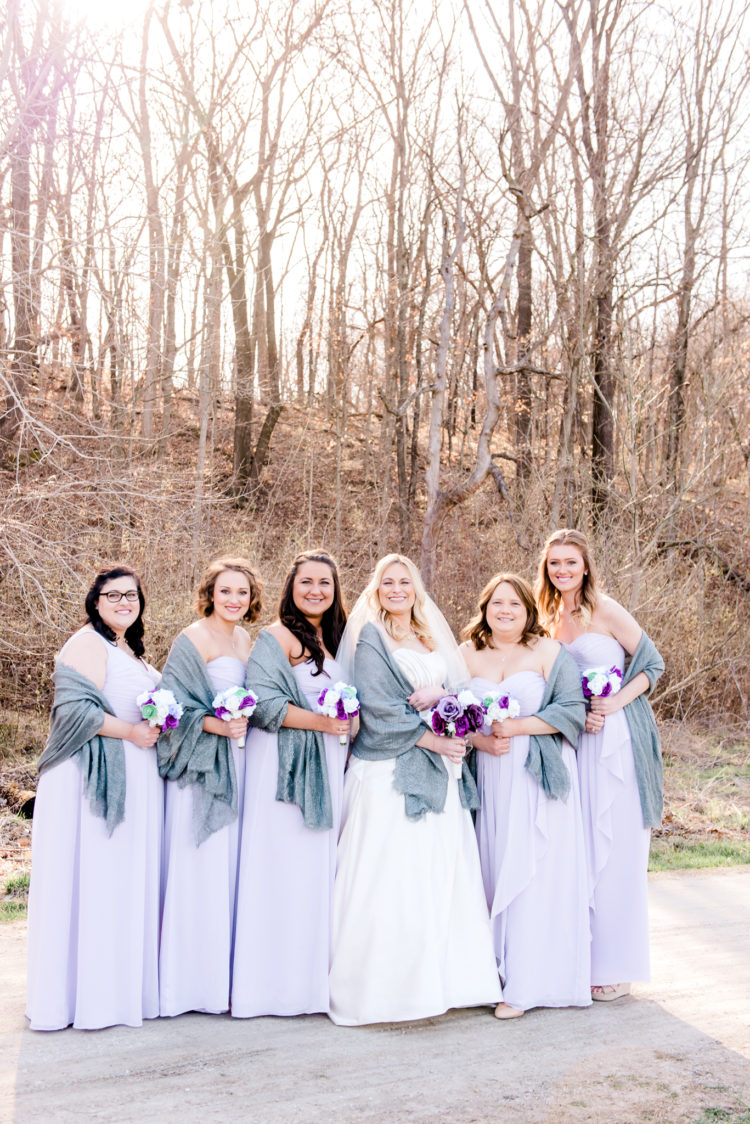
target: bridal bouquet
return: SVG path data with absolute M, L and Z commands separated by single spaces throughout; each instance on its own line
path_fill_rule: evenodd
M 331 687 L 325 687 L 318 699 L 317 706 L 317 712 L 344 721 L 359 714 L 360 706 L 356 687 L 339 680 Z M 347 735 L 343 734 L 338 737 L 341 745 L 345 745 L 347 741 Z
M 243 717 L 250 718 L 257 704 L 257 698 L 246 688 L 239 686 L 231 686 L 217 694 L 212 703 L 216 717 L 228 722 L 234 719 Z M 241 736 L 237 741 L 238 747 L 243 748 L 245 744 L 245 737 Z
M 484 723 L 484 710 L 480 701 L 470 690 L 464 689 L 455 694 L 447 694 L 440 698 L 430 712 L 430 722 L 433 732 L 442 736 L 463 738 L 470 732 L 481 731 Z
M 501 722 L 507 718 L 516 718 L 520 716 L 520 704 L 518 700 L 507 694 L 502 694 L 498 691 L 490 691 L 482 698 L 481 703 L 488 723 Z
M 622 673 L 616 665 L 609 668 L 599 667 L 584 670 L 582 674 L 582 688 L 587 704 L 592 697 L 607 697 L 618 692 L 622 685 Z
M 184 711 L 171 690 L 160 688 L 141 693 L 136 699 L 136 703 L 140 709 L 143 719 L 148 721 L 151 727 L 159 726 L 165 730 L 171 730 L 177 727 Z

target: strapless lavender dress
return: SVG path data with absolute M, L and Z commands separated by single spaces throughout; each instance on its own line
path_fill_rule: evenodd
M 591 909 L 592 948 L 592 986 L 649 980 L 648 896 L 647 877 L 650 829 L 644 828 L 628 724 L 624 710 L 606 717 L 603 730 L 597 734 L 580 735 L 577 757 L 585 838 L 592 890 Z M 592 632 L 584 634 L 566 646 L 581 670 L 604 666 L 624 668 L 625 651 L 613 637 Z
M 231 1008 L 233 1016 L 294 1015 L 329 1011 L 328 973 L 330 952 L 333 886 L 343 794 L 343 779 L 347 750 L 335 735 L 323 735 L 333 810 L 333 829 L 318 831 L 306 828 L 299 807 L 276 800 L 278 755 L 276 735 L 253 727 L 247 738 L 247 771 L 239 873 L 235 952 Z M 295 665 L 292 670 L 312 710 L 323 688 L 341 678 L 336 662 L 327 657 L 322 675 L 314 675 L 315 665 L 309 661 Z
M 491 914 L 495 952 L 506 1004 L 517 1008 L 581 1006 L 590 1005 L 590 972 L 589 889 L 574 750 L 563 740 L 563 758 L 571 776 L 571 790 L 566 802 L 549 799 L 525 767 L 529 744 L 528 735 L 512 737 L 510 753 L 498 757 L 482 752 L 476 753 L 481 808 L 476 817 L 476 830 L 486 898 Z M 498 684 L 482 678 L 472 679 L 470 686 L 479 695 L 498 688 L 519 701 L 522 717 L 537 712 L 546 686 L 543 677 L 534 671 L 521 671 Z
M 27 1014 L 33 1030 L 55 1030 L 73 1024 L 76 1028 L 95 1029 L 120 1024 L 139 1027 L 144 1019 L 158 1016 L 159 882 L 163 825 L 164 783 L 159 776 L 155 748 L 143 749 L 123 739 L 126 774 L 125 818 L 109 837 L 104 819 L 91 811 L 77 755 L 43 772 L 37 790 L 33 828 L 33 859 L 29 905 Z M 135 697 L 156 685 L 160 674 L 143 662 L 135 660 L 94 632 L 106 650 L 106 675 L 103 691 L 116 717 L 133 724 L 141 720 Z
M 162 1016 L 174 1016 L 187 1011 L 224 1012 L 229 1009 L 238 858 L 245 771 L 245 749 L 239 749 L 235 740 L 230 740 L 238 787 L 238 819 L 212 834 L 198 848 L 195 843 L 193 824 L 193 787 L 180 787 L 176 781 L 167 782 L 163 887 L 163 910 L 160 956 L 160 1012 Z M 217 693 L 225 688 L 244 684 L 245 662 L 235 657 L 222 656 L 206 663 L 206 672 Z

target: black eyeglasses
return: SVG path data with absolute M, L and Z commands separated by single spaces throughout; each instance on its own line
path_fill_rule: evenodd
M 136 602 L 139 598 L 139 594 L 137 590 L 130 590 L 123 592 L 112 590 L 101 594 L 100 597 L 106 598 L 109 603 L 115 604 L 120 602 L 123 598 L 130 602 Z

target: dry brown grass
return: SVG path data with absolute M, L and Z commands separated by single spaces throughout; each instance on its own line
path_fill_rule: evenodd
M 192 592 L 204 562 L 221 551 L 244 552 L 256 561 L 266 585 L 263 625 L 273 617 L 285 570 L 296 551 L 320 543 L 338 556 L 346 594 L 353 601 L 381 550 L 404 548 L 418 558 L 422 499 L 420 490 L 413 513 L 411 542 L 399 543 L 396 506 L 382 507 L 375 422 L 368 434 L 364 417 L 353 415 L 339 451 L 335 427 L 322 409 L 288 405 L 275 432 L 271 459 L 260 490 L 239 508 L 227 493 L 231 469 L 232 416 L 228 404 L 219 409 L 204 481 L 204 501 L 199 514 L 194 503 L 196 428 L 178 417 L 178 427 L 163 463 L 128 437 L 118 441 L 88 431 L 82 420 L 76 446 L 61 447 L 40 460 L 30 455 L 0 467 L 0 611 L 4 625 L 0 639 L 0 704 L 16 714 L 45 715 L 50 702 L 50 675 L 55 651 L 80 622 L 84 590 L 101 563 L 125 559 L 142 571 L 147 593 L 147 649 L 150 660 L 160 666 L 176 633 L 193 617 Z M 680 547 L 661 551 L 668 497 L 648 497 L 633 505 L 623 500 L 605 532 L 591 535 L 605 587 L 635 613 L 665 656 L 667 670 L 654 699 L 661 719 L 747 722 L 750 715 L 750 595 L 722 571 L 720 559 L 729 559 L 737 571 L 750 576 L 750 546 L 738 531 L 745 511 L 742 489 L 727 481 L 725 502 L 686 503 L 669 529 L 705 545 L 697 554 Z M 555 482 L 540 472 L 514 500 L 513 523 L 508 505 L 489 483 L 446 519 L 438 552 L 435 595 L 456 631 L 467 622 L 486 577 L 498 569 L 513 569 L 533 579 L 538 553 L 549 528 L 547 518 Z M 457 459 L 443 469 L 446 487 L 464 472 Z M 15 751 L 25 736 L 19 725 L 2 736 Z M 587 523 L 584 501 L 577 513 L 582 526 Z M 342 476 L 337 490 L 336 469 L 339 452 Z
M 662 726 L 662 733 L 665 769 L 665 814 L 661 834 L 750 840 L 750 740 L 744 727 L 730 723 L 723 729 L 702 730 L 682 724 L 669 723 Z

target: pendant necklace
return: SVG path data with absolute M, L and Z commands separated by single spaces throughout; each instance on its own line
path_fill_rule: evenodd
M 212 628 L 211 625 L 206 622 L 208 628 L 215 636 L 223 641 L 228 640 L 233 651 L 236 651 L 236 640 L 234 632 L 234 625 L 233 628 L 231 639 L 228 634 L 220 632 Z

